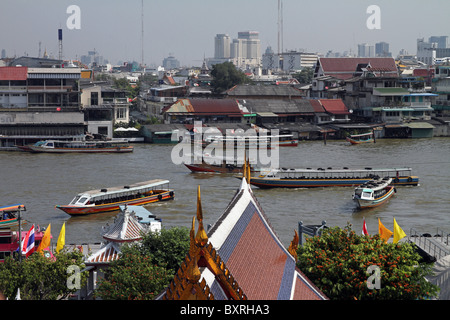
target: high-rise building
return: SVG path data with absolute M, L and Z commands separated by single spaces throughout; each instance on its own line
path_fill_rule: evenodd
M 163 62 L 163 66 L 165 70 L 168 70 L 180 68 L 180 63 L 174 56 L 170 55 L 169 56 L 169 57 L 164 58 Z
M 437 43 L 437 48 L 449 48 L 449 43 L 448 36 L 433 36 L 429 37 L 429 43 Z
M 228 34 L 217 34 L 215 38 L 215 51 L 214 58 L 217 59 L 226 59 L 230 58 L 230 48 L 231 40 Z
M 392 55 L 390 51 L 389 50 L 389 44 L 385 42 L 380 42 L 375 44 L 375 55 L 378 57 L 391 57 Z
M 364 44 L 358 44 L 358 57 L 375 57 L 375 47 L 366 43 L 362 43 Z
M 259 32 L 255 31 L 238 32 L 238 38 L 233 40 L 226 34 L 217 34 L 214 39 L 215 49 L 214 58 L 208 58 L 208 65 L 211 66 L 218 63 L 222 63 L 226 61 L 231 61 L 237 67 L 242 69 L 258 67 L 261 63 L 261 54 Z

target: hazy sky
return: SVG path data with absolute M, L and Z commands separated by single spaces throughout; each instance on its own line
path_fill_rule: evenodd
M 114 64 L 120 61 L 141 61 L 141 0 L 0 0 L 0 50 L 5 49 L 8 56 L 37 56 L 40 42 L 42 50 L 58 58 L 58 44 L 57 29 L 63 28 L 63 58 L 68 59 L 78 59 L 89 51 L 94 50 Z M 450 37 L 450 0 L 317 0 L 313 1 L 283 0 L 283 49 L 288 50 L 302 50 L 324 53 L 330 50 L 337 52 L 350 51 L 357 52 L 357 45 L 361 43 L 373 44 L 382 41 L 390 43 L 390 51 L 396 56 L 401 48 L 415 55 L 417 38 L 446 35 Z M 200 65 L 204 57 L 214 57 L 214 36 L 219 33 L 227 33 L 233 40 L 239 31 L 258 31 L 263 53 L 269 44 L 276 52 L 277 45 L 278 0 L 144 0 L 144 63 L 161 65 L 164 58 L 172 53 L 184 66 Z M 371 15 L 365 12 L 370 5 L 377 5 L 380 9 L 381 29 L 367 29 L 366 22 Z M 69 29 L 66 24 L 73 14 L 65 12 L 70 5 L 77 5 L 80 9 L 80 29 Z

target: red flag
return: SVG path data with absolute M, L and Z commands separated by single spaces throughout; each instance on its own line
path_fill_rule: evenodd
M 363 222 L 363 227 L 362 234 L 364 235 L 368 235 L 367 227 L 366 225 L 365 218 Z

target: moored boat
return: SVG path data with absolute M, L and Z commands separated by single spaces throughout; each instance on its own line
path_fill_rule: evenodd
M 385 203 L 393 196 L 396 191 L 395 187 L 391 185 L 392 179 L 390 178 L 384 178 L 382 179 L 375 179 L 367 182 L 355 188 L 353 195 L 353 199 L 357 204 L 359 209 L 371 208 L 379 206 Z
M 367 168 L 353 169 L 345 167 L 341 169 L 325 168 L 320 168 L 314 169 L 310 168 L 302 169 L 290 169 L 288 168 L 274 169 L 255 177 L 251 177 L 250 183 L 260 188 L 300 188 L 323 187 L 348 186 L 357 186 L 374 179 L 387 177 L 392 178 L 393 184 L 398 185 L 418 185 L 420 179 L 416 176 L 412 176 L 412 168 Z
M 119 210 L 121 205 L 144 205 L 155 202 L 174 199 L 174 191 L 169 188 L 169 180 L 156 179 L 154 180 L 146 181 L 119 187 L 86 191 L 78 194 L 68 205 L 57 205 L 56 208 L 61 210 L 70 215 L 84 215 L 104 212 L 115 211 Z
M 346 140 L 350 142 L 352 145 L 355 144 L 370 143 L 375 142 L 373 132 L 371 132 L 367 133 L 354 135 L 351 135 L 347 137 L 346 136 Z
M 18 146 L 21 150 L 30 152 L 39 153 L 45 152 L 46 153 L 125 153 L 132 152 L 134 148 L 133 146 L 129 145 L 128 140 L 122 139 L 118 139 L 114 140 L 85 140 L 77 141 L 51 140 L 39 141 L 32 145 L 22 146 Z
M 18 214 L 20 209 L 22 211 L 26 211 L 25 205 L 19 204 L 14 204 L 16 205 L 6 206 L 0 207 L 0 228 L 8 228 L 12 227 L 17 226 L 19 222 L 18 218 L 19 218 Z
M 207 137 L 202 141 L 202 145 L 204 148 L 209 146 L 210 147 L 223 148 L 232 147 L 236 149 L 243 148 L 255 148 L 257 149 L 262 148 L 271 149 L 279 147 L 294 147 L 298 145 L 298 139 L 293 138 L 293 134 L 284 134 L 280 135 L 267 135 L 245 136 L 246 135 L 238 136 L 240 135 L 232 136 L 211 136 Z
M 19 254 L 17 250 L 19 246 L 19 231 L 12 230 L 11 228 L 2 228 L 0 231 L 0 237 L 3 241 L 0 241 L 0 263 L 4 262 L 5 258 L 12 256 L 15 254 Z M 39 245 L 43 237 L 45 232 L 45 228 L 43 229 L 37 227 L 35 231 L 34 236 L 35 241 L 34 244 L 34 248 L 38 248 Z M 27 231 L 21 231 L 21 241 L 25 238 Z M 46 249 L 43 250 L 47 251 Z

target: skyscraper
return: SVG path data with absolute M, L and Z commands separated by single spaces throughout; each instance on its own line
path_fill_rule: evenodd
M 389 50 L 389 44 L 385 42 L 380 42 L 375 44 L 375 55 L 378 57 L 390 57 L 391 55 L 391 54 Z
M 358 44 L 358 57 L 375 57 L 375 47 L 366 43 L 362 43 L 364 44 Z
M 219 59 L 226 59 L 230 58 L 230 42 L 231 40 L 228 34 L 217 34 L 215 38 L 215 51 L 214 58 Z

